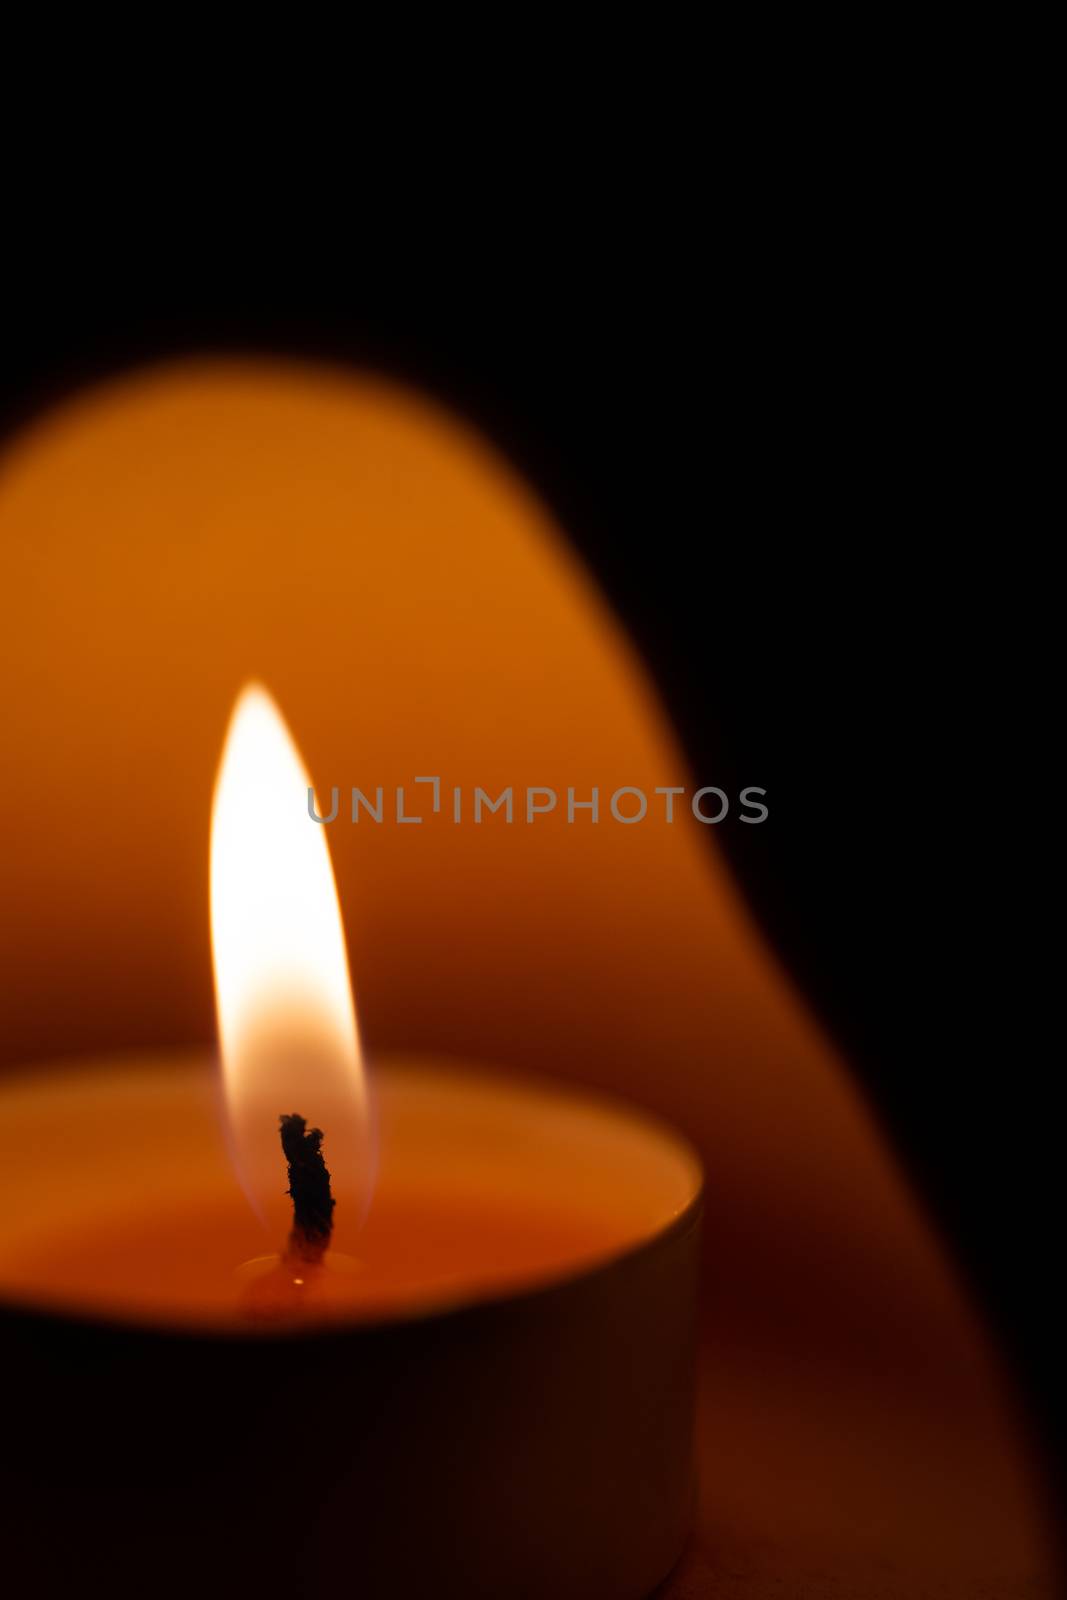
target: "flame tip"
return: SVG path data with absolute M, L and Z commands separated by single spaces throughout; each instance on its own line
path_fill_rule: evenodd
M 276 712 L 281 715 L 277 702 L 274 697 L 261 679 L 253 677 L 246 680 L 235 697 L 234 704 L 234 715 L 247 705 L 257 702 L 265 702 Z

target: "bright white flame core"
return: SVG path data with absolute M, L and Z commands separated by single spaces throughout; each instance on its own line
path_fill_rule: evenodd
M 270 1228 L 287 1226 L 286 1171 L 279 1143 L 278 1120 L 282 1113 L 298 1112 L 325 1132 L 325 1151 L 340 1215 L 346 1198 L 362 1211 L 369 1179 L 367 1099 L 339 905 L 324 829 L 310 818 L 306 799 L 311 780 L 278 709 L 264 688 L 251 683 L 241 693 L 231 719 L 215 789 L 211 830 L 210 891 L 213 954 L 224 1085 L 236 1164 L 248 1197 Z

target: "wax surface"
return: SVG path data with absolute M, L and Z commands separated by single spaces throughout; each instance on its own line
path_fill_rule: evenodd
M 380 1317 L 492 1297 L 560 1278 L 633 1247 L 671 1224 L 690 1204 L 701 1186 L 698 1162 L 683 1142 L 654 1123 L 605 1101 L 448 1068 L 411 1064 L 376 1070 L 378 1168 L 373 1201 L 364 1219 L 338 1206 L 333 1247 L 355 1263 L 329 1297 L 311 1299 L 309 1315 Z M 265 1238 L 234 1177 L 219 1125 L 214 1064 L 209 1059 L 178 1058 L 168 1064 L 138 1060 L 29 1071 L 3 1088 L 0 1108 L 0 1298 L 136 1319 L 236 1325 L 244 1323 L 237 1268 L 285 1240 Z M 279 1149 L 279 1187 L 285 1188 L 285 1166 Z

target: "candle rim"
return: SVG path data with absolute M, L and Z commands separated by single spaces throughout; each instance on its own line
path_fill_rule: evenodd
M 540 1073 L 491 1067 L 458 1055 L 382 1053 L 372 1070 L 375 1079 L 386 1085 L 438 1078 L 452 1090 L 464 1083 L 503 1091 L 509 1098 L 559 1102 L 608 1115 L 622 1125 L 653 1139 L 677 1162 L 686 1179 L 685 1201 L 631 1239 L 540 1269 L 512 1282 L 452 1284 L 406 1291 L 402 1300 L 376 1307 L 372 1305 L 297 1326 L 253 1327 L 204 1306 L 189 1314 L 127 1304 L 106 1307 L 0 1285 L 0 1319 L 37 1322 L 51 1328 L 77 1328 L 184 1340 L 262 1343 L 263 1339 L 289 1342 L 311 1338 L 354 1336 L 479 1313 L 491 1314 L 559 1292 L 576 1292 L 698 1228 L 704 1209 L 705 1175 L 702 1161 L 690 1139 L 659 1114 L 612 1091 Z M 0 1081 L 0 1100 L 21 1090 L 41 1088 L 40 1075 L 46 1074 L 52 1088 L 64 1077 L 91 1079 L 94 1070 L 133 1078 L 139 1087 L 156 1086 L 195 1068 L 201 1071 L 205 1087 L 212 1081 L 213 1052 L 193 1049 L 147 1051 L 133 1049 L 20 1064 Z M 152 1072 L 144 1072 L 146 1053 L 152 1061 Z

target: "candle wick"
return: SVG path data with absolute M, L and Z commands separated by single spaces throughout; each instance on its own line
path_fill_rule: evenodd
M 323 1133 L 321 1129 L 308 1129 L 305 1118 L 295 1113 L 280 1116 L 280 1135 L 283 1152 L 288 1163 L 289 1193 L 293 1202 L 293 1224 L 286 1251 L 286 1260 L 300 1264 L 321 1262 L 330 1242 L 335 1202 L 331 1194 L 330 1177 L 322 1152 Z

